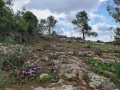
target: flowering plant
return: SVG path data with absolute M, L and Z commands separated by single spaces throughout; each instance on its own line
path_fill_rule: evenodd
M 21 77 L 28 76 L 33 76 L 38 73 L 37 72 L 37 71 L 42 69 L 40 68 L 42 67 L 38 66 L 37 62 L 30 61 L 32 62 L 28 61 L 26 62 L 25 63 L 25 67 L 22 71 L 22 73 Z

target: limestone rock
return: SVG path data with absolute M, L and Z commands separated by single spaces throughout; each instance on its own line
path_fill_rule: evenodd
M 74 88 L 73 85 L 63 85 L 59 87 L 46 88 L 44 88 L 40 86 L 34 89 L 35 90 L 75 90 L 75 86 Z M 80 90 L 79 88 L 78 90 Z
M 40 79 L 42 79 L 48 77 L 48 74 L 46 73 L 44 73 L 40 75 Z
M 5 90 L 14 90 L 11 88 L 5 88 Z
M 68 63 L 68 57 L 66 55 L 62 55 L 58 57 L 58 60 L 62 63 Z
M 82 86 L 78 86 L 80 87 L 75 87 L 74 90 L 86 90 L 86 87 Z
M 90 78 L 91 82 L 89 84 L 92 88 L 96 89 L 101 88 L 103 88 L 110 83 L 110 80 L 102 76 L 97 75 L 94 73 L 88 73 L 88 77 Z
M 40 86 L 34 89 L 35 90 L 44 90 L 46 89 Z
M 114 83 L 111 83 L 107 85 L 104 87 L 104 90 L 113 90 L 117 89 Z
M 66 78 L 70 80 L 77 80 L 77 76 L 74 74 L 69 74 L 71 73 L 67 74 L 69 73 L 65 73 Z
M 49 59 L 48 56 L 45 56 L 41 58 L 41 60 L 46 61 L 50 60 Z
M 65 80 L 61 79 L 58 81 L 58 84 L 62 84 L 65 83 Z

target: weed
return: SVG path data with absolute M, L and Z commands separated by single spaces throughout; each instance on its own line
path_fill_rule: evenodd
M 7 46 L 12 44 L 16 44 L 15 40 L 11 39 L 13 38 L 8 37 L 6 38 L 2 41 L 3 45 Z
M 115 61 L 113 64 L 113 66 L 115 70 L 116 74 L 120 80 L 120 62 Z
M 17 55 L 18 57 L 17 53 L 12 53 L 11 55 L 10 53 L 9 60 L 12 66 L 16 66 L 18 62 L 18 60 Z
M 0 60 L 0 72 L 3 66 L 4 61 L 1 57 Z
M 104 70 L 100 68 L 93 67 L 91 68 L 95 73 L 102 74 L 103 74 Z

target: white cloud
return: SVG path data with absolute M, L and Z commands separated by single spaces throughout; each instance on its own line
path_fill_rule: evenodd
M 100 14 L 98 14 L 90 13 L 89 15 L 92 21 L 93 21 L 97 18 L 98 20 L 99 18 L 101 22 L 106 22 L 106 17 L 104 15 Z
M 57 19 L 61 17 L 63 17 L 64 19 L 65 15 L 64 13 L 59 14 L 53 13 L 48 10 L 41 10 L 31 9 L 33 10 L 29 10 L 31 11 L 36 15 L 38 19 L 45 19 L 49 16 L 51 15 L 55 17 L 55 19 Z
M 100 2 L 104 2 L 109 0 L 100 0 Z
M 38 9 L 45 10 L 47 9 L 53 12 L 62 13 L 66 13 L 67 14 L 73 11 L 78 11 L 85 10 L 90 12 L 93 11 L 97 10 L 97 9 L 103 0 L 102 1 L 100 0 L 68 0 L 70 1 L 66 0 L 51 0 L 53 1 L 47 0 L 38 0 L 40 1 L 36 0 L 30 0 L 30 1 L 26 6 L 27 9 L 35 9 L 40 10 Z
M 25 6 L 23 5 L 27 5 L 30 1 L 31 0 L 13 0 L 13 4 L 14 4 L 12 8 L 13 8 L 14 12 L 18 11 L 16 10 L 20 10 Z
M 109 31 L 110 25 L 105 23 L 99 22 L 99 23 L 94 24 L 96 25 L 92 25 L 93 31 L 100 33 L 101 32 L 105 32 Z
M 114 37 L 113 32 L 112 32 L 108 29 L 112 26 L 110 25 L 105 23 L 99 22 L 101 23 L 97 23 L 94 25 L 92 25 L 93 31 L 98 33 L 98 37 L 87 37 L 88 40 L 94 40 L 92 41 L 101 40 L 106 42 L 112 40 L 113 40 Z

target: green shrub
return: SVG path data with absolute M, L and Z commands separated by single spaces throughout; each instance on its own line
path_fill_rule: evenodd
M 98 63 L 96 64 L 100 64 L 100 60 L 98 60 L 91 58 L 87 58 L 85 61 L 85 63 L 94 65 L 94 64 Z
M 100 68 L 94 67 L 90 68 L 93 70 L 91 71 L 95 71 L 94 72 L 99 74 L 103 74 L 104 70 Z
M 11 54 L 10 53 L 9 60 L 12 66 L 15 66 L 19 63 L 18 60 L 17 56 L 19 56 L 15 53 Z
M 6 37 L 2 42 L 4 46 L 5 45 L 6 46 L 12 44 L 16 44 L 15 40 L 10 37 Z
M 3 66 L 4 60 L 0 58 L 0 72 Z
M 113 64 L 113 66 L 115 70 L 115 72 L 119 79 L 120 79 L 120 62 L 115 61 Z
M 120 38 L 115 38 L 115 41 L 112 43 L 115 45 L 120 45 Z
M 49 75 L 45 78 L 42 78 L 42 79 L 39 77 L 36 78 L 36 80 L 39 84 L 40 83 L 53 82 L 58 81 L 59 77 L 55 75 Z
M 103 43 L 103 41 L 99 40 L 97 40 L 96 43 Z
M 36 79 L 38 83 L 40 83 L 51 82 L 53 77 L 50 75 L 49 75 L 46 77 L 41 79 L 40 77 L 36 77 L 38 78 Z

